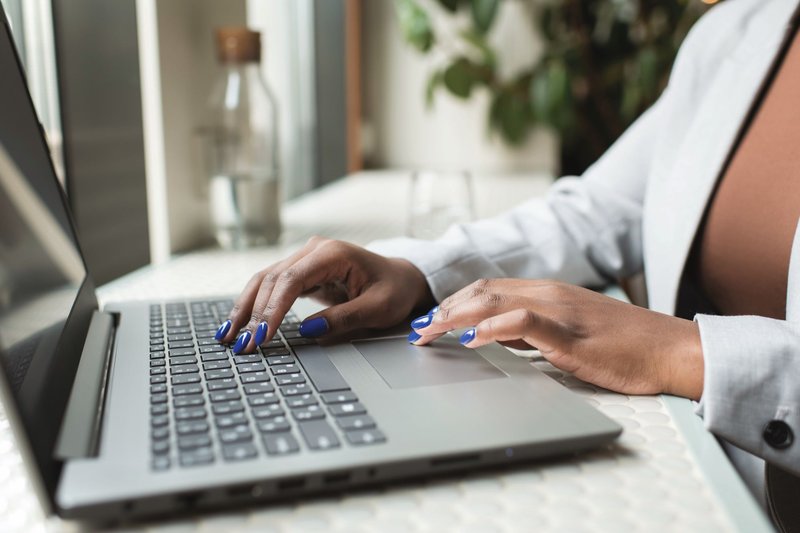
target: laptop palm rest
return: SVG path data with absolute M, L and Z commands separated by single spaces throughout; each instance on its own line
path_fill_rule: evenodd
M 411 388 L 503 378 L 508 376 L 488 361 L 476 351 L 463 347 L 452 335 L 446 335 L 427 346 L 415 346 L 409 343 L 405 337 L 387 338 L 373 340 L 353 341 L 353 345 L 392 389 Z

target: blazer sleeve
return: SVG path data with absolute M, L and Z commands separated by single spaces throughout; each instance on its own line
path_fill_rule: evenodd
M 704 391 L 698 410 L 708 430 L 732 444 L 792 473 L 800 475 L 800 398 L 800 323 L 755 316 L 721 316 L 697 315 L 695 319 L 699 326 L 704 357 Z
M 428 241 L 405 238 L 377 241 L 368 245 L 369 249 L 382 255 L 407 259 L 424 273 L 435 297 L 439 301 L 479 278 L 552 278 L 587 286 L 598 286 L 617 278 L 634 274 L 642 270 L 642 248 L 641 225 L 643 199 L 651 156 L 659 132 L 662 100 L 649 110 L 581 177 L 565 177 L 556 182 L 545 197 L 532 199 L 501 215 L 472 223 L 451 226 L 438 240 Z

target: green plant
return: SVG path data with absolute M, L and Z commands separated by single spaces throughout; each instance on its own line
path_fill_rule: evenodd
M 407 42 L 422 53 L 438 52 L 446 60 L 431 73 L 425 92 L 428 103 L 432 104 L 436 93 L 443 89 L 458 98 L 467 99 L 477 90 L 486 90 L 491 94 L 487 120 L 490 132 L 497 132 L 510 145 L 519 145 L 534 126 L 547 126 L 558 132 L 562 139 L 562 172 L 579 172 L 599 157 L 638 115 L 655 101 L 666 83 L 670 68 L 679 46 L 692 24 L 707 6 L 699 0 L 503 0 L 523 4 L 544 41 L 544 51 L 533 66 L 509 79 L 500 78 L 498 66 L 504 51 L 495 49 L 490 42 L 489 35 L 504 1 L 499 0 L 395 0 L 400 27 Z

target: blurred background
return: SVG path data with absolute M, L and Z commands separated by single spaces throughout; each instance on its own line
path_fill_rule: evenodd
M 584 171 L 662 91 L 680 43 L 696 19 L 714 3 L 710 0 L 114 0 L 0 0 L 8 15 L 57 172 L 67 192 L 90 270 L 98 283 L 189 250 L 214 246 L 214 223 L 209 214 L 209 180 L 203 136 L 215 86 L 224 75 L 214 31 L 221 26 L 247 27 L 260 32 L 261 53 L 257 65 L 279 116 L 269 129 L 276 142 L 281 204 L 352 174 L 368 170 L 458 172 L 547 180 Z M 220 105 L 229 106 L 229 84 Z

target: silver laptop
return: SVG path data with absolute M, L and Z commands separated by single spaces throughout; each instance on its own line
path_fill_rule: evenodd
M 574 453 L 608 443 L 622 431 L 620 427 L 498 344 L 468 351 L 451 334 L 425 348 L 408 345 L 405 331 L 324 347 L 298 335 L 298 322 L 308 311 L 300 301 L 281 326 L 281 333 L 254 354 L 237 356 L 214 340 L 214 332 L 233 304 L 228 298 L 165 302 L 129 302 L 98 308 L 92 280 L 87 274 L 61 188 L 57 183 L 3 15 L 0 39 L 0 362 L 0 393 L 32 479 L 47 510 L 65 517 L 105 521 L 283 499 L 397 480 Z

